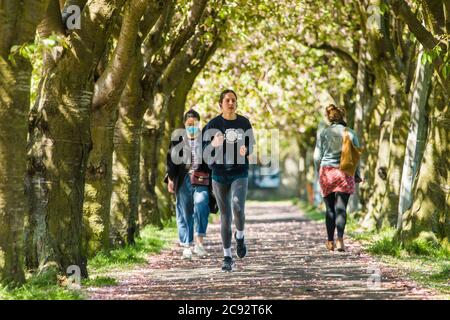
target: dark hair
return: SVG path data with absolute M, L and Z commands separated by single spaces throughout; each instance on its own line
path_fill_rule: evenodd
M 227 89 L 225 90 L 220 94 L 219 103 L 221 105 L 223 101 L 224 97 L 225 99 L 226 94 L 231 93 L 233 93 L 235 96 L 237 100 L 237 94 L 231 89 Z
M 188 118 L 197 118 L 195 119 L 200 120 L 200 116 L 199 113 L 192 109 L 188 110 L 184 115 L 184 121 L 185 123 Z
M 326 109 L 326 115 L 328 119 L 331 123 L 341 124 L 345 126 L 346 126 L 346 123 L 344 119 L 346 113 L 344 108 L 335 106 L 334 104 L 330 104 Z

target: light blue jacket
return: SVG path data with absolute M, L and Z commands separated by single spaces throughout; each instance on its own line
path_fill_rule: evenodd
M 323 129 L 318 131 L 317 136 L 316 145 L 314 153 L 314 164 L 316 172 L 318 172 L 320 167 L 329 166 L 335 167 L 339 167 L 340 163 L 341 154 L 343 139 L 344 130 L 346 127 L 341 124 L 333 124 Z M 355 147 L 360 147 L 359 141 L 357 136 L 355 132 L 351 129 L 347 128 L 348 132 Z M 356 172 L 359 176 L 359 163 Z

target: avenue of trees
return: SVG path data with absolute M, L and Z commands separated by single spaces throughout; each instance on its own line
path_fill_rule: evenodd
M 1 1 L 0 12 L 0 93 L 0 281 L 5 282 L 24 282 L 24 270 L 43 272 L 54 267 L 64 273 L 69 265 L 79 265 L 83 276 L 87 276 L 87 258 L 102 250 L 133 243 L 141 228 L 150 223 L 160 224 L 155 189 L 157 159 L 165 117 L 175 118 L 178 113 L 167 108 L 185 95 L 189 85 L 219 45 L 230 9 L 220 0 L 165 1 L 157 0 L 75 0 L 61 1 L 55 0 L 9 1 Z M 78 7 L 81 14 L 77 26 L 76 11 Z
M 450 0 L 330 0 L 325 3 L 313 0 L 34 0 L 0 0 L 0 283 L 24 283 L 26 271 L 43 272 L 55 269 L 64 274 L 70 265 L 80 266 L 83 277 L 87 277 L 87 259 L 99 252 L 134 243 L 141 229 L 149 224 L 161 226 L 173 216 L 173 196 L 169 195 L 162 180 L 165 166 L 164 158 L 172 130 L 182 125 L 182 115 L 187 108 L 196 106 L 205 121 L 218 113 L 218 93 L 229 86 L 238 91 L 240 112 L 250 117 L 255 129 L 280 128 L 282 155 L 289 156 L 293 140 L 303 167 L 298 176 L 300 196 L 306 199 L 314 178 L 311 159 L 317 128 L 321 124 L 323 107 L 331 100 L 347 108 L 350 126 L 355 128 L 365 149 L 361 163 L 365 180 L 351 206 L 360 213 L 362 227 L 377 229 L 387 225 L 397 227 L 399 242 L 412 241 L 425 232 L 447 246 L 450 238 L 450 112 L 449 108 L 450 80 L 449 36 L 450 32 Z
M 195 104 L 209 117 L 217 111 L 217 107 L 211 104 L 219 87 L 233 87 L 241 94 L 240 110 L 249 117 L 256 128 L 280 128 L 281 160 L 291 157 L 299 164 L 298 188 L 300 196 L 305 200 L 320 202 L 312 159 L 317 129 L 324 125 L 323 116 L 326 105 L 332 102 L 345 107 L 348 114 L 348 124 L 356 130 L 364 148 L 361 166 L 365 181 L 359 188 L 357 196 L 352 197 L 351 209 L 360 220 L 361 227 L 370 230 L 380 230 L 385 227 L 396 228 L 396 240 L 405 244 L 420 239 L 449 247 L 450 233 L 450 112 L 449 105 L 450 83 L 450 56 L 449 52 L 450 20 L 450 0 L 371 0 L 359 1 L 333 0 L 326 3 L 312 0 L 259 3 L 253 12 L 234 24 L 233 47 L 218 51 L 199 78 L 188 100 Z

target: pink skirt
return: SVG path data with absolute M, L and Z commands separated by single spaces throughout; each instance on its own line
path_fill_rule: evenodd
M 344 193 L 353 194 L 355 190 L 355 180 L 353 176 L 349 176 L 338 168 L 332 167 L 330 166 L 320 167 L 319 176 L 319 182 L 321 189 L 322 196 L 325 197 L 334 192 L 340 192 Z

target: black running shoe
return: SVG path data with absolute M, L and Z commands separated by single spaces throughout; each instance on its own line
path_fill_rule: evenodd
M 222 271 L 227 272 L 232 272 L 235 266 L 235 262 L 233 261 L 232 257 L 225 256 L 223 262 Z
M 244 258 L 247 254 L 247 248 L 244 241 L 244 238 L 240 239 L 237 239 L 236 236 L 236 231 L 235 233 L 235 237 L 237 245 L 237 256 L 240 258 Z

